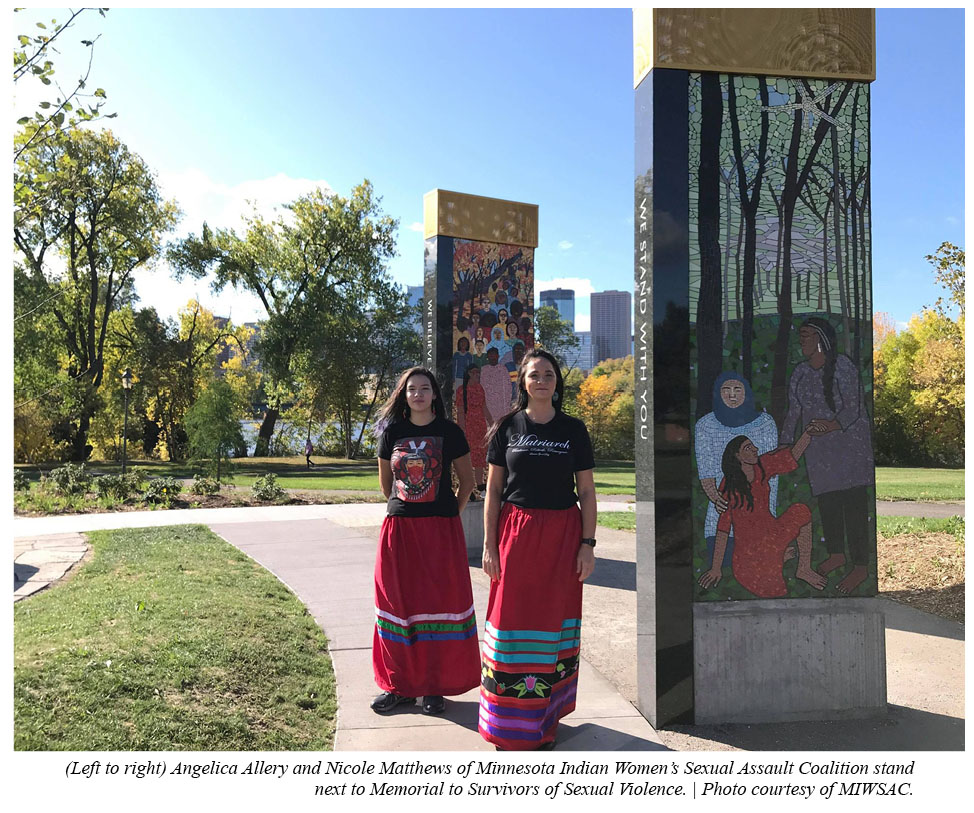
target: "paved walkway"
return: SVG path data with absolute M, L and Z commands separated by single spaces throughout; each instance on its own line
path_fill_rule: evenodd
M 14 540 L 14 603 L 44 589 L 61 578 L 82 559 L 89 549 L 85 537 L 78 533 L 66 533 L 57 535 L 29 538 L 22 538 Z
M 691 727 L 658 735 L 634 708 L 635 688 L 635 537 L 630 533 L 599 528 L 601 564 L 586 591 L 578 708 L 560 727 L 558 750 L 657 750 L 667 746 L 680 750 L 735 748 L 754 750 L 838 748 L 875 750 L 964 749 L 964 626 L 881 599 L 887 618 L 887 659 L 889 718 L 875 723 L 806 723 L 798 725 Z M 58 549 L 79 559 L 83 553 L 77 532 L 100 529 L 201 523 L 208 526 L 277 575 L 298 595 L 329 637 L 337 681 L 339 714 L 335 750 L 489 750 L 476 731 L 477 691 L 450 700 L 445 715 L 425 717 L 416 706 L 385 717 L 376 715 L 367 707 L 375 691 L 371 677 L 371 639 L 373 626 L 372 577 L 377 529 L 384 513 L 384 505 L 351 504 L 136 512 L 14 519 L 16 574 L 30 576 L 23 568 L 62 567 Z M 470 568 L 478 617 L 484 619 L 488 582 L 478 567 Z

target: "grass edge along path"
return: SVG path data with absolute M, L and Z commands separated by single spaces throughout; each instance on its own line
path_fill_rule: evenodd
M 302 603 L 272 574 L 201 525 L 90 532 L 93 557 L 67 580 L 14 606 L 14 748 L 20 750 L 332 750 L 337 706 L 334 675 L 326 638 Z

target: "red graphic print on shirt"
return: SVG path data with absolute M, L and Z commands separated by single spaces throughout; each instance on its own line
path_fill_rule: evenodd
M 419 503 L 436 501 L 442 472 L 442 437 L 415 437 L 401 439 L 396 442 L 392 451 L 390 463 L 394 478 L 395 495 L 404 502 Z

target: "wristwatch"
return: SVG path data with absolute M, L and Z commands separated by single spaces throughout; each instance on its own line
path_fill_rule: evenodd
M 580 544 L 587 545 L 593 548 L 596 546 L 596 538 L 583 538 L 580 540 Z

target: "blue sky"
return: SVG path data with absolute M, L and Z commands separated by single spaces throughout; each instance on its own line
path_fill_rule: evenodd
M 320 183 L 343 195 L 364 178 L 371 179 L 388 213 L 400 220 L 399 255 L 389 267 L 400 284 L 419 284 L 422 276 L 422 196 L 436 187 L 539 204 L 540 244 L 536 254 L 536 290 L 558 283 L 578 289 L 577 327 L 588 327 L 588 291 L 632 288 L 633 89 L 630 10 L 334 10 L 152 10 L 112 8 L 104 19 L 92 15 L 77 24 L 77 40 L 100 32 L 91 78 L 108 93 L 112 129 L 156 171 L 166 194 L 176 198 L 186 213 L 177 233 L 198 232 L 204 218 L 212 225 L 238 227 L 248 199 L 265 212 Z M 924 257 L 945 240 L 964 244 L 964 15 L 962 10 L 877 10 L 878 77 L 872 86 L 872 158 L 874 303 L 901 323 L 939 295 Z M 255 301 L 244 295 L 212 295 L 203 282 L 173 283 L 164 268 L 138 276 L 141 299 L 170 316 L 194 294 L 216 311 L 243 322 L 261 317 Z M 31 29 L 31 15 L 64 18 L 60 11 L 14 14 L 14 32 Z M 74 49 L 68 46 L 60 63 L 69 77 Z M 18 88 L 18 104 L 30 104 L 30 91 Z

